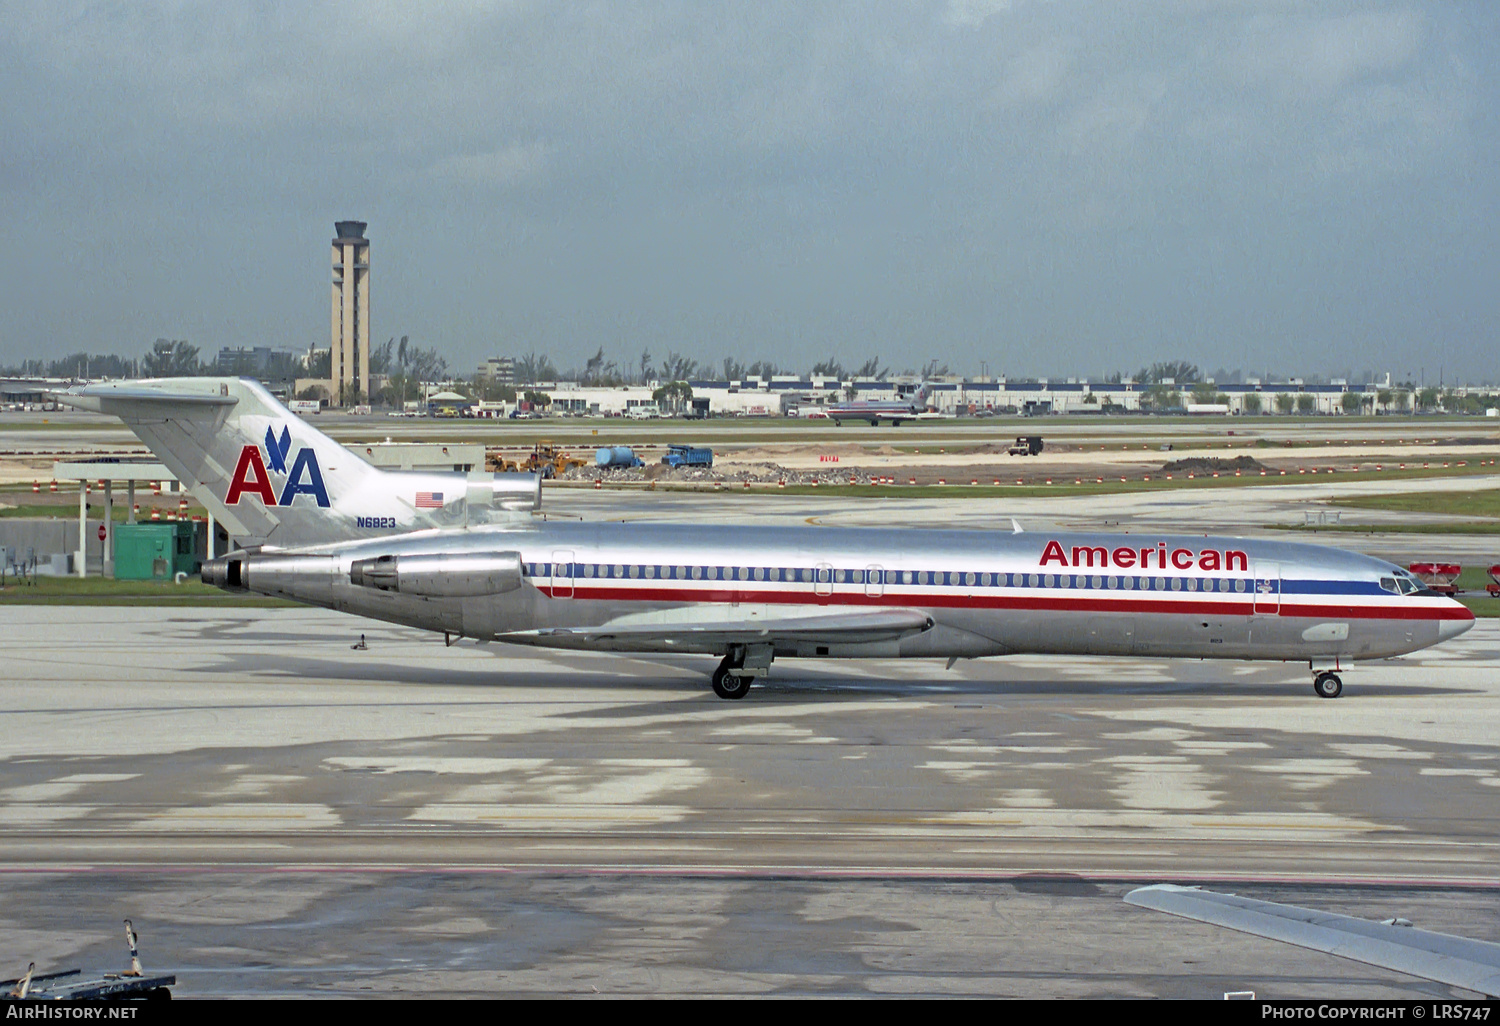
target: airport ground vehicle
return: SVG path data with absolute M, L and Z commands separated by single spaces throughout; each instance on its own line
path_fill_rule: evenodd
M 1441 594 L 1452 596 L 1457 593 L 1456 582 L 1462 570 L 1461 565 L 1452 563 L 1414 562 L 1408 568 L 1414 576 L 1430 589 Z
M 722 698 L 742 698 L 778 657 L 967 658 L 1023 653 L 1274 660 L 1306 664 L 1320 697 L 1337 697 L 1350 662 L 1409 653 L 1456 636 L 1473 626 L 1473 613 L 1388 562 L 1337 549 L 1296 543 L 1210 536 L 542 521 L 529 516 L 540 503 L 540 475 L 382 471 L 292 415 L 253 380 L 195 378 L 90 385 L 60 398 L 123 419 L 245 548 L 203 565 L 203 580 L 222 588 L 276 596 L 457 636 L 553 648 L 720 655 L 712 686 Z
M 602 447 L 597 450 L 595 463 L 599 467 L 617 467 L 636 468 L 644 466 L 644 462 L 637 456 L 631 448 L 624 446 Z
M 713 454 L 711 448 L 672 444 L 668 448 L 668 452 L 663 455 L 661 462 L 666 465 L 674 468 L 681 467 L 713 467 Z
M 1030 456 L 1039 455 L 1043 450 L 1043 439 L 1039 436 L 1018 436 L 1015 441 L 1007 450 L 1007 455 L 1020 456 Z
M 575 467 L 583 467 L 588 465 L 586 460 L 567 454 L 549 440 L 539 440 L 535 445 L 532 452 L 523 458 L 516 460 L 500 457 L 487 461 L 488 465 L 497 472 L 510 473 L 538 474 L 545 479 L 552 479 Z

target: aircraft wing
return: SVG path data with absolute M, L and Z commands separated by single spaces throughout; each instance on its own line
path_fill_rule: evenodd
M 1169 885 L 1155 885 L 1136 889 L 1123 896 L 1127 903 L 1327 953 L 1495 997 L 1500 994 L 1500 945 L 1387 923 L 1383 923 L 1194 888 Z
M 832 614 L 759 619 L 750 617 L 731 620 L 664 622 L 631 621 L 592 627 L 556 627 L 501 635 L 499 640 L 540 641 L 548 644 L 584 647 L 607 644 L 613 648 L 632 645 L 676 647 L 686 651 L 727 644 L 771 644 L 787 642 L 851 644 L 894 640 L 930 629 L 934 621 L 926 614 L 917 610 L 891 609 Z

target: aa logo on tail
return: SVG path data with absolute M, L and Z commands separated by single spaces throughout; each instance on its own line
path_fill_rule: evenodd
M 276 435 L 272 427 L 267 428 L 262 456 L 262 446 L 248 445 L 243 447 L 233 474 L 225 500 L 227 505 L 237 505 L 245 495 L 257 495 L 266 506 L 291 506 L 298 494 L 312 495 L 319 507 L 330 507 L 330 502 L 314 450 L 307 447 L 299 448 L 289 471 L 286 461 L 291 449 L 290 427 L 283 426 L 280 436 Z M 285 476 L 279 498 L 270 479 L 271 472 Z

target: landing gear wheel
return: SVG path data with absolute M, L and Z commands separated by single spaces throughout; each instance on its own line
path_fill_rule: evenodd
M 713 673 L 712 684 L 715 694 L 724 699 L 742 699 L 747 695 L 754 679 L 748 675 L 740 675 L 733 672 L 737 667 L 730 666 L 726 659 Z
M 1326 672 L 1316 675 L 1313 685 L 1314 691 L 1320 698 L 1331 699 L 1338 698 L 1342 691 L 1342 682 L 1339 676 L 1331 672 Z

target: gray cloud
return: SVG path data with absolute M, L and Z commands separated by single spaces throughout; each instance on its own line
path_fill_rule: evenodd
M 79 347 L 136 351 L 160 333 L 204 344 L 306 344 L 326 336 L 326 239 L 336 216 L 368 219 L 374 244 L 376 330 L 442 346 L 460 367 L 493 353 L 546 348 L 564 365 L 602 345 L 619 359 L 645 348 L 803 363 L 829 352 L 915 365 L 930 357 L 1024 373 L 1098 373 L 1169 355 L 1256 369 L 1409 369 L 1437 363 L 1493 377 L 1496 251 L 1496 13 L 1489 6 L 1440 3 L 1038 0 L 863 4 L 515 3 L 484 4 L 287 4 L 8 6 L 1 10 L 0 211 L 10 228 L 0 240 L 0 361 Z

